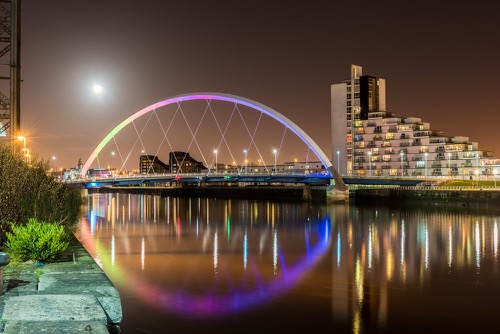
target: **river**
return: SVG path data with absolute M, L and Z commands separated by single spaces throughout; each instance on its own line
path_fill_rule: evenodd
M 497 332 L 500 309 L 500 283 L 498 213 L 461 207 L 433 206 L 418 207 L 379 206 L 356 204 L 332 204 L 276 202 L 265 200 L 242 200 L 164 197 L 153 195 L 102 193 L 89 195 L 83 208 L 78 235 L 83 244 L 115 285 L 121 296 L 123 312 L 122 333 L 255 333 L 285 332 L 296 333 L 393 333 L 434 331 L 460 333 Z

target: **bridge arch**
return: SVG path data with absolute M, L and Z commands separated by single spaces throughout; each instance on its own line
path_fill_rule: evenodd
M 140 110 L 131 115 L 121 122 L 111 130 L 97 146 L 85 163 L 81 171 L 82 178 L 86 175 L 88 170 L 101 151 L 106 145 L 110 141 L 126 126 L 145 114 L 155 111 L 159 108 L 174 104 L 179 104 L 185 101 L 191 101 L 200 100 L 209 101 L 214 100 L 233 103 L 235 106 L 242 105 L 265 114 L 283 125 L 286 129 L 290 129 L 317 157 L 329 172 L 329 176 L 334 180 L 327 189 L 327 202 L 344 202 L 348 200 L 349 195 L 349 191 L 338 171 L 333 167 L 331 161 L 316 143 L 298 126 L 294 122 L 275 110 L 265 105 L 253 100 L 230 94 L 207 92 L 200 92 L 177 95 L 155 103 Z
M 165 106 L 186 101 L 201 100 L 215 100 L 229 102 L 246 106 L 250 108 L 261 112 L 269 116 L 282 124 L 289 129 L 307 145 L 314 152 L 321 162 L 334 176 L 338 174 L 332 165 L 331 161 L 316 143 L 298 126 L 292 121 L 277 111 L 265 105 L 253 100 L 230 94 L 207 92 L 201 92 L 197 93 L 192 93 L 177 95 L 158 102 L 148 106 L 136 112 L 128 117 L 112 129 L 97 146 L 85 163 L 80 173 L 84 177 L 93 162 L 109 141 L 126 126 L 138 118 L 152 111 Z

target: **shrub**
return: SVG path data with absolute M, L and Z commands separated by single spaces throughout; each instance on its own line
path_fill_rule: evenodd
M 7 239 L 6 246 L 13 251 L 14 254 L 24 261 L 29 260 L 36 262 L 53 262 L 69 247 L 69 235 L 64 226 L 54 223 L 39 222 L 38 220 L 31 218 L 26 225 L 12 224 L 11 226 L 12 232 L 6 232 Z
M 23 224 L 27 222 L 29 218 L 35 218 L 39 221 L 58 222 L 69 228 L 75 228 L 78 219 L 81 202 L 80 190 L 66 186 L 48 174 L 50 167 L 49 161 L 40 160 L 34 155 L 30 163 L 26 164 L 15 145 L 0 144 L 0 246 L 5 240 L 5 233 L 10 231 L 12 222 Z

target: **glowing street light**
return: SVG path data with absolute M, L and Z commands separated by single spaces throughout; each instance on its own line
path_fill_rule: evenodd
M 218 150 L 216 149 L 213 151 L 215 155 L 215 174 L 217 174 L 217 162 L 218 164 L 217 160 L 217 156 Z
M 369 166 L 369 175 L 371 178 L 371 158 L 372 152 L 370 151 L 368 152 L 369 160 L 368 158 L 369 162 L 368 160 Z
M 428 153 L 426 152 L 424 153 L 425 159 L 425 178 L 427 178 L 427 159 Z
M 23 142 L 23 149 L 26 149 L 26 137 L 20 135 L 19 137 L 18 135 L 18 140 L 22 140 Z
M 401 176 L 405 175 L 404 174 L 403 158 L 403 154 L 405 153 L 401 152 L 400 153 L 400 160 L 401 172 Z
M 337 171 L 340 175 L 340 152 L 341 151 L 337 150 L 337 164 L 338 166 Z
M 23 142 L 23 148 L 20 150 L 23 152 L 24 160 L 28 163 L 30 163 L 29 159 L 30 157 L 29 153 L 29 149 L 27 149 L 26 144 L 27 138 L 24 136 L 20 135 L 19 137 L 18 135 L 18 140 L 22 140 Z
M 450 177 L 452 174 L 450 161 L 451 155 L 451 153 L 448 153 L 448 170 L 449 168 L 448 173 Z
M 277 154 L 277 150 L 275 149 L 273 149 L 274 159 L 274 171 L 276 174 L 276 166 Z
M 110 168 L 109 167 L 110 173 L 113 167 L 112 165 L 114 164 L 114 160 L 115 152 L 113 151 L 111 151 L 112 161 Z
M 245 171 L 245 175 L 247 172 L 247 150 L 245 149 L 243 150 L 244 156 L 244 161 Z

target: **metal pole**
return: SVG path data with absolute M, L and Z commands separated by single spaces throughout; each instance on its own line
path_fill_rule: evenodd
M 217 174 L 217 166 L 218 168 L 217 163 L 218 163 L 217 159 L 217 155 L 218 151 L 216 150 L 214 150 L 215 156 L 215 174 Z
M 424 153 L 425 159 L 425 178 L 427 178 L 427 157 L 428 153 L 426 152 Z
M 337 171 L 340 175 L 340 151 L 335 152 L 337 153 L 337 158 L 338 166 Z
M 277 152 L 277 150 L 275 149 L 273 150 L 274 156 L 274 173 L 276 173 L 276 164 L 277 156 L 276 158 Z
M 20 84 L 21 80 L 20 73 L 20 61 L 21 31 L 20 16 L 21 0 L 12 0 L 11 14 L 12 16 L 11 36 L 12 40 L 11 45 L 11 61 L 10 59 L 11 71 L 10 75 L 11 77 L 10 95 L 11 109 L 11 139 L 14 140 L 20 134 Z

